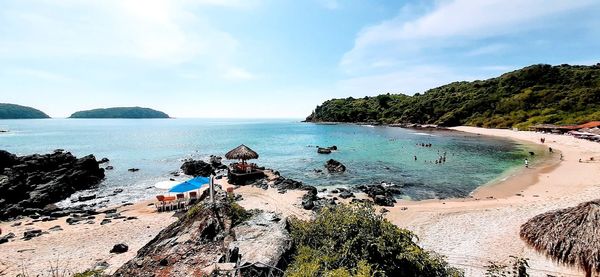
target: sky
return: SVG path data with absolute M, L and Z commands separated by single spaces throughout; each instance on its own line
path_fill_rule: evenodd
M 596 0 L 394 0 L 65 0 L 2 0 L 0 4 L 0 102 L 33 106 L 55 117 L 66 117 L 77 110 L 121 106 L 142 106 L 161 110 L 174 117 L 231 118 L 304 118 L 321 102 L 330 98 L 359 97 L 389 93 L 415 94 L 452 81 L 485 79 L 532 64 L 595 64 L 600 62 L 600 1 Z

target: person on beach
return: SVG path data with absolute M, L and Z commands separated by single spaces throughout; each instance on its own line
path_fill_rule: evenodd
M 527 158 L 525 160 L 525 167 L 528 168 L 529 162 Z
M 549 147 L 549 152 L 552 153 L 553 153 L 553 151 L 552 147 Z

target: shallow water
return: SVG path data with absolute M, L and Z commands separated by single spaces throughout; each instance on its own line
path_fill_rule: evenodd
M 98 158 L 108 157 L 115 169 L 106 172 L 107 178 L 100 186 L 98 194 L 107 194 L 116 188 L 125 189 L 113 201 L 132 201 L 151 197 L 159 192 L 151 187 L 155 182 L 168 179 L 170 172 L 177 170 L 185 158 L 207 158 L 210 154 L 222 155 L 243 142 L 261 155 L 258 164 L 279 170 L 283 176 L 299 180 L 315 186 L 348 186 L 385 182 L 404 184 L 407 198 L 420 199 L 466 196 L 477 187 L 494 179 L 511 169 L 522 165 L 529 149 L 525 146 L 512 141 L 449 131 L 436 131 L 410 130 L 398 128 L 349 125 L 322 125 L 298 122 L 290 120 L 221 120 L 199 119 L 156 119 L 140 120 L 118 119 L 49 119 L 45 120 L 0 120 L 0 129 L 9 129 L 9 133 L 0 133 L 0 148 L 21 155 L 36 153 L 46 153 L 58 148 L 68 150 L 78 156 L 93 154 Z M 323 165 L 330 157 L 347 165 L 347 172 L 340 174 L 315 173 L 314 169 L 324 169 Z M 316 145 L 321 146 L 337 145 L 339 150 L 329 155 L 316 154 Z M 446 151 L 447 162 L 439 165 L 432 162 Z M 138 172 L 133 173 L 126 170 L 133 167 L 140 168 Z M 432 143 L 432 147 L 420 147 L 419 143 Z

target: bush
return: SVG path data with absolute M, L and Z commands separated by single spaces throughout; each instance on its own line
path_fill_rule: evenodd
M 372 206 L 356 205 L 338 205 L 334 207 L 324 208 L 319 212 L 314 220 L 306 221 L 295 219 L 290 220 L 290 232 L 296 248 L 293 259 L 286 272 L 286 276 L 441 276 L 463 276 L 461 272 L 451 267 L 439 256 L 424 250 L 415 243 L 416 237 L 412 232 L 399 228 L 388 221 L 380 214 L 376 214 Z

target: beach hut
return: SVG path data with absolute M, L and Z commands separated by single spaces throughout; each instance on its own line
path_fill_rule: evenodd
M 538 251 L 546 255 L 555 261 L 559 263 L 571 266 L 576 266 L 584 270 L 587 276 L 592 276 L 592 274 L 600 274 L 600 199 L 594 201 L 586 202 L 574 207 L 544 213 L 536 216 L 521 226 L 520 234 L 521 238 Z
M 246 161 L 252 159 L 258 159 L 259 157 L 258 153 L 243 144 L 235 148 L 225 154 L 225 157 L 230 160 L 239 160 L 242 162 L 236 163 L 232 163 L 228 168 L 228 178 L 231 183 L 236 184 L 241 184 L 247 181 L 253 180 L 264 177 L 264 172 L 255 164 L 247 164 Z
M 247 160 L 254 159 L 258 159 L 259 157 L 258 153 L 243 144 L 231 150 L 227 153 L 225 155 L 226 158 L 232 160 L 240 160 L 243 162 Z

